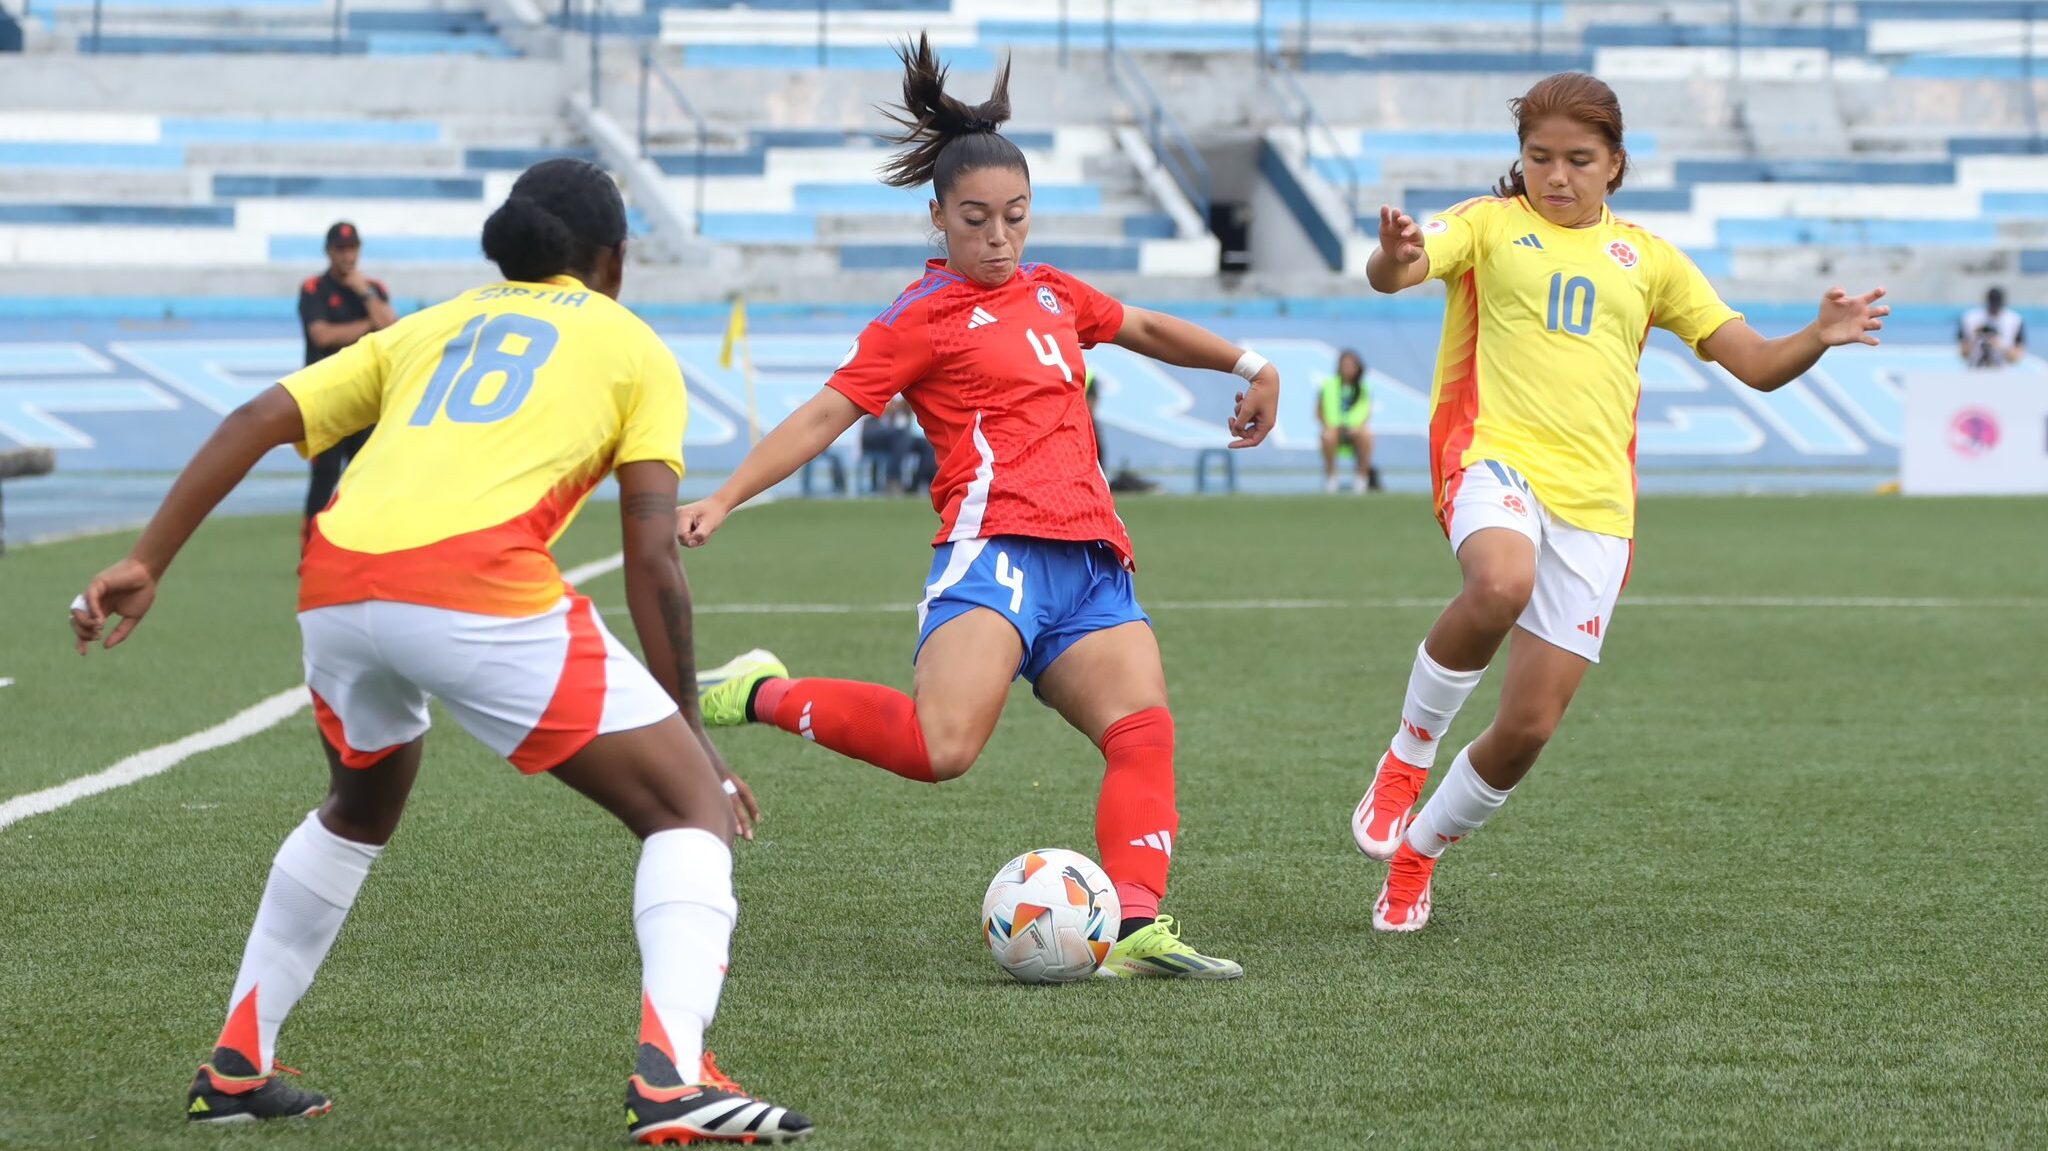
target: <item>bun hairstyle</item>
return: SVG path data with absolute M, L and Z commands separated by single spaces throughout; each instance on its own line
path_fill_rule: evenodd
M 948 197 L 959 177 L 970 171 L 998 168 L 1020 171 L 1029 179 L 1029 167 L 1021 150 L 997 131 L 1012 115 L 1008 92 L 1010 64 L 1007 58 L 999 69 L 989 100 L 970 106 L 944 92 L 949 69 L 938 61 L 927 36 L 921 33 L 914 46 L 906 42 L 896 50 L 905 67 L 902 104 L 883 112 L 904 130 L 887 141 L 904 148 L 883 167 L 883 181 L 891 186 L 908 188 L 930 183 L 941 203 Z
M 1608 84 L 1584 72 L 1557 73 L 1536 83 L 1525 95 L 1509 100 L 1509 108 L 1516 117 L 1518 140 L 1525 144 L 1534 126 L 1550 118 L 1560 116 L 1577 122 L 1601 135 L 1622 162 L 1607 189 L 1610 194 L 1620 189 L 1628 170 L 1628 157 L 1623 141 L 1623 120 L 1618 98 Z M 1526 194 L 1526 185 L 1518 159 L 1495 188 L 1496 197 L 1518 197 Z
M 627 230 L 625 208 L 616 184 L 602 168 L 585 160 L 560 158 L 543 161 L 527 169 L 516 181 L 505 203 L 490 215 L 482 229 L 482 249 L 509 281 L 539 282 L 557 275 L 587 273 L 595 269 L 600 252 L 624 244 Z

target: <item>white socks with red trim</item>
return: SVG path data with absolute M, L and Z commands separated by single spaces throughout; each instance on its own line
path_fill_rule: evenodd
M 1419 645 L 1402 711 L 1402 722 L 1393 737 L 1390 748 L 1395 758 L 1411 766 L 1427 769 L 1433 765 L 1439 744 L 1455 717 L 1483 676 L 1485 669 L 1455 671 L 1442 667 L 1428 653 L 1425 646 Z
M 322 824 L 316 811 L 309 814 L 281 845 L 268 878 L 230 1000 L 230 1015 L 217 1046 L 231 1048 L 253 1064 L 255 1074 L 267 1074 L 273 1064 L 277 1034 L 285 1017 L 306 992 L 335 939 L 382 846 L 354 842 L 335 835 Z
M 1505 803 L 1513 791 L 1495 789 L 1481 779 L 1470 764 L 1468 747 L 1457 754 L 1452 767 L 1413 821 L 1406 834 L 1406 843 L 1416 852 L 1430 858 L 1438 858 L 1448 846 L 1479 828 Z
M 733 860 L 729 846 L 707 830 L 688 828 L 659 832 L 645 839 L 635 881 L 634 922 L 643 962 L 643 1015 L 641 1041 L 663 1047 L 685 1082 L 698 1082 L 704 1033 L 715 1014 L 729 957 L 729 944 L 738 910 L 732 884 Z

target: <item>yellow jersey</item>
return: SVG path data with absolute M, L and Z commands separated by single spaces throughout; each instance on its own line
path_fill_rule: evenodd
M 315 519 L 301 566 L 300 610 L 368 600 L 400 601 L 497 616 L 530 616 L 550 610 L 566 591 L 550 549 L 599 482 L 617 467 L 634 461 L 661 461 L 681 475 L 687 404 L 681 373 L 672 354 L 646 324 L 617 302 L 565 275 L 547 282 L 490 284 L 412 315 L 281 381 L 302 412 L 306 436 L 296 449 L 307 458 L 373 423 L 377 429 L 343 475 L 332 503 Z
M 1651 326 L 1677 334 L 1704 359 L 1698 345 L 1726 323 L 1740 319 L 1679 248 L 1604 209 L 1599 224 L 1578 230 L 1550 223 L 1523 198 L 1479 197 L 1456 205 L 1422 227 L 1431 277 L 1446 280 L 1449 293 L 1432 395 L 1431 464 L 1438 518 L 1444 521 L 1462 469 L 1490 459 L 1516 468 L 1555 517 L 1596 534 L 1634 537 L 1636 418 L 1641 388 L 1638 363 Z

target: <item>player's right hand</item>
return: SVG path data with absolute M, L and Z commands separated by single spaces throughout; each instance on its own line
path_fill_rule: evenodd
M 92 579 L 82 598 L 86 609 L 71 611 L 70 622 L 79 655 L 86 654 L 91 643 L 100 639 L 105 630 L 109 615 L 119 615 L 122 619 L 104 639 L 104 646 L 110 649 L 122 643 L 141 621 L 153 603 L 157 588 L 155 576 L 139 561 L 125 557 Z
M 704 545 L 718 529 L 728 514 L 728 510 L 711 499 L 705 499 L 677 508 L 677 540 L 683 547 L 694 548 Z
M 1389 259 L 1400 265 L 1412 264 L 1423 257 L 1425 251 L 1422 231 L 1414 219 L 1399 209 L 1384 205 L 1380 209 L 1379 244 Z

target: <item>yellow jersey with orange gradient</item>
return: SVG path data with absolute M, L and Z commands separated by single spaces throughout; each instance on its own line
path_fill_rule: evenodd
M 618 466 L 635 461 L 665 462 L 681 476 L 687 404 L 681 373 L 672 354 L 646 324 L 617 302 L 563 275 L 545 283 L 496 283 L 417 313 L 280 382 L 301 408 L 306 437 L 296 448 L 308 458 L 372 423 L 377 429 L 344 473 L 334 499 L 313 523 L 301 568 L 300 610 L 371 600 L 404 602 L 497 616 L 532 616 L 552 610 L 566 590 L 550 550 L 593 489 Z
M 1446 280 L 1449 291 L 1432 397 L 1431 466 L 1438 517 L 1444 520 L 1463 469 L 1489 459 L 1520 471 L 1553 516 L 1588 531 L 1625 538 L 1634 537 L 1636 422 L 1641 386 L 1638 368 L 1649 327 L 1669 329 L 1695 350 L 1722 325 L 1742 317 L 1726 305 L 1696 266 L 1676 246 L 1604 209 L 1597 225 L 1577 230 L 1550 223 L 1523 198 L 1476 197 L 1431 219 L 1422 229 L 1432 277 Z

